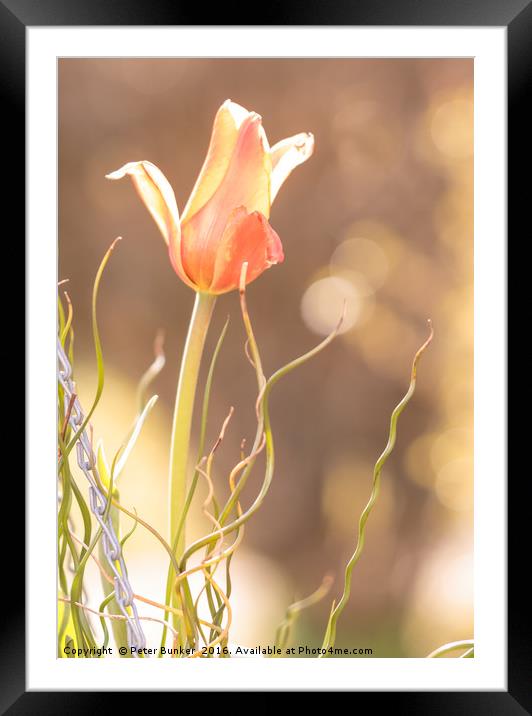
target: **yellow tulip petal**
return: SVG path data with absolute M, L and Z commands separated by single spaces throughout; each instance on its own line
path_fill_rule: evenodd
M 159 228 L 167 245 L 173 237 L 180 233 L 179 214 L 173 189 L 164 175 L 155 165 L 147 161 L 129 162 L 119 169 L 107 175 L 106 179 L 115 180 L 130 176 L 137 191 Z
M 235 146 L 238 138 L 238 130 L 249 113 L 244 108 L 230 100 L 226 100 L 219 109 L 214 120 L 210 142 L 206 158 L 182 215 L 182 219 L 185 221 L 200 210 L 212 196 L 220 184 L 226 172 Z
M 260 116 L 227 99 L 216 114 L 207 156 L 182 215 L 182 223 L 186 223 L 206 205 L 226 182 L 229 172 L 233 175 L 233 188 L 235 173 L 243 169 L 243 161 L 251 162 L 250 166 L 245 167 L 247 185 L 241 183 L 237 199 L 231 208 L 244 204 L 249 211 L 258 210 L 269 215 L 268 173 L 270 166 L 268 141 L 261 124 Z M 253 134 L 249 130 L 251 125 L 254 129 Z
M 116 180 L 130 176 L 140 197 L 155 221 L 165 241 L 169 246 L 173 266 L 180 277 L 189 285 L 193 285 L 183 268 L 181 257 L 181 232 L 178 209 L 173 189 L 161 170 L 149 161 L 129 162 L 119 169 L 107 175 L 107 179 Z
M 300 133 L 276 143 L 271 149 L 272 170 L 271 179 L 271 188 L 270 201 L 272 204 L 282 185 L 294 168 L 306 161 L 312 155 L 314 148 L 314 136 L 310 133 Z

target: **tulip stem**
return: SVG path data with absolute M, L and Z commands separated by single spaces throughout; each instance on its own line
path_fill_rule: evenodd
M 198 376 L 206 337 L 216 299 L 215 295 L 197 292 L 183 353 L 178 382 L 171 437 L 169 481 L 169 520 L 170 538 L 177 561 L 181 560 L 185 543 L 185 526 L 180 524 L 185 505 L 186 495 L 190 436 Z

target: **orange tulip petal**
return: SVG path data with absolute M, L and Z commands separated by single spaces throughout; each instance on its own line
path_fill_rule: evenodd
M 278 192 L 282 185 L 294 168 L 306 161 L 312 155 L 314 148 L 314 136 L 310 133 L 300 133 L 276 143 L 271 149 L 272 168 L 270 201 L 273 202 Z
M 169 246 L 172 262 L 177 273 L 187 284 L 193 285 L 183 268 L 181 258 L 181 233 L 178 208 L 173 190 L 163 173 L 153 164 L 147 161 L 129 162 L 119 169 L 107 175 L 106 179 L 117 180 L 130 175 L 137 192 L 155 221 L 164 239 Z
M 261 134 L 261 121 L 258 115 L 250 113 L 241 125 L 237 142 L 234 148 L 227 171 L 221 184 L 203 208 L 189 219 L 181 221 L 182 237 L 182 252 L 184 267 L 189 276 L 199 285 L 208 285 L 212 278 L 219 245 L 231 215 L 236 207 L 243 207 L 249 213 L 257 210 L 266 217 L 269 213 L 269 175 L 270 161 L 269 152 L 265 152 Z
M 258 212 L 248 213 L 242 206 L 233 212 L 224 232 L 216 258 L 212 280 L 208 288 L 211 293 L 223 293 L 238 288 L 243 263 L 248 262 L 246 278 L 248 284 L 254 280 L 272 265 L 282 262 L 284 258 L 282 246 L 279 236 L 272 228 L 265 216 Z

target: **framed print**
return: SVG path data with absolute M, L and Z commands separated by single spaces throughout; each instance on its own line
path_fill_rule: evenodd
M 190 691 L 350 691 L 387 700 L 404 713 L 487 711 L 519 714 L 530 708 L 519 592 L 508 591 L 507 566 L 518 574 L 520 523 L 507 483 L 506 406 L 507 218 L 523 208 L 520 185 L 507 201 L 507 170 L 524 161 L 522 97 L 530 70 L 530 7 L 523 2 L 501 9 L 425 4 L 422 12 L 400 2 L 388 7 L 315 9 L 296 19 L 268 9 L 263 25 L 228 23 L 215 12 L 208 26 L 164 3 L 103 6 L 2 1 L 2 88 L 6 102 L 6 138 L 26 148 L 27 324 L 28 390 L 25 509 L 26 538 L 25 609 L 21 585 L 5 609 L 2 713 L 66 713 L 105 706 L 100 692 Z M 7 550 L 9 584 L 23 585 L 20 550 Z M 20 160 L 9 175 L 11 189 L 24 183 Z M 22 136 L 25 87 L 26 135 Z

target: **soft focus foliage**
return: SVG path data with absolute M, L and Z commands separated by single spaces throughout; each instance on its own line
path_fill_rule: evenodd
M 167 452 L 178 361 L 191 308 L 191 292 L 177 282 L 163 250 L 155 250 L 157 228 L 125 183 L 110 187 L 104 173 L 134 157 L 149 157 L 167 176 L 182 207 L 194 183 L 214 112 L 227 96 L 262 113 L 271 141 L 308 127 L 319 139 L 314 159 L 292 177 L 275 201 L 275 229 L 283 239 L 285 264 L 248 289 L 255 327 L 267 373 L 313 344 L 336 323 L 339 305 L 348 300 L 343 334 L 324 353 L 293 375 L 272 399 L 271 411 L 276 441 L 276 475 L 270 494 L 246 533 L 244 546 L 234 563 L 234 641 L 269 643 L 292 598 L 311 594 L 325 573 L 334 571 L 338 593 L 343 567 L 352 551 L 357 520 L 369 494 L 372 466 L 382 449 L 391 410 L 405 391 L 412 355 L 425 338 L 427 316 L 433 320 L 437 336 L 424 360 L 414 403 L 402 418 L 396 450 L 385 468 L 379 501 L 369 522 L 365 552 L 354 573 L 352 597 L 343 615 L 337 645 L 373 647 L 376 656 L 423 656 L 441 644 L 472 635 L 473 415 L 473 201 L 473 64 L 471 60 L 69 60 L 59 61 L 60 181 L 60 278 L 70 278 L 68 290 L 76 307 L 76 375 L 82 401 L 90 405 L 95 385 L 89 299 L 96 268 L 114 235 L 123 234 L 119 261 L 110 262 L 100 296 L 99 324 L 106 357 L 106 390 L 93 418 L 96 435 L 104 435 L 107 454 L 115 453 L 130 425 L 138 379 L 152 359 L 153 338 L 160 327 L 165 331 L 168 364 L 152 388 L 160 396 L 120 481 L 122 504 L 142 508 L 143 517 L 165 534 Z M 217 369 L 209 442 L 214 440 L 231 404 L 236 409 L 213 475 L 223 477 L 235 462 L 242 436 L 252 439 L 254 375 L 241 351 L 245 336 L 238 320 L 233 320 Z M 162 600 L 168 558 L 140 528 L 126 547 L 130 575 L 137 591 Z M 296 628 L 298 640 L 319 645 L 328 607 L 322 604 L 301 615 Z M 207 351 L 211 353 L 227 313 L 238 318 L 238 297 L 226 295 L 215 320 Z M 199 502 L 190 531 L 192 540 L 207 529 Z M 90 564 L 86 570 L 97 585 L 99 576 Z M 263 621 L 245 606 L 253 601 Z M 248 489 L 254 494 L 258 482 L 251 476 Z

